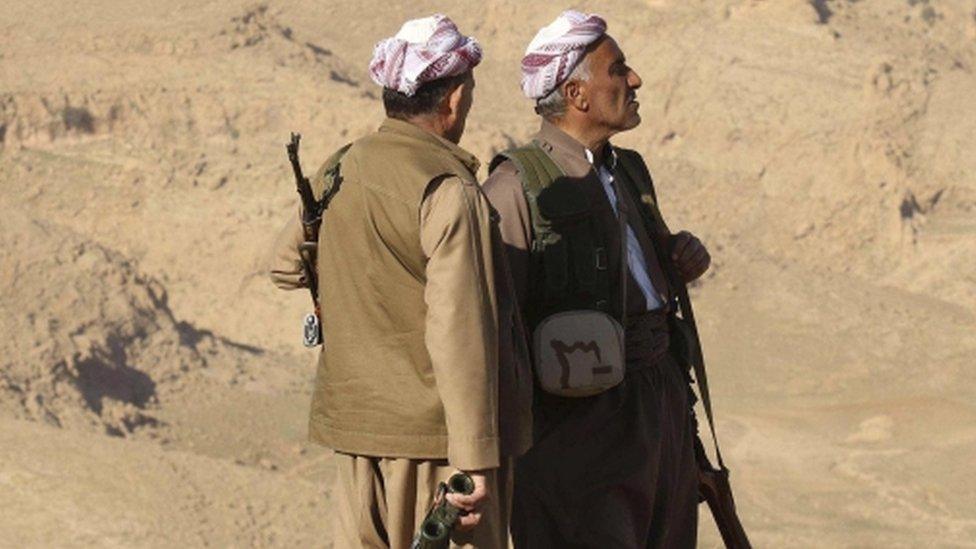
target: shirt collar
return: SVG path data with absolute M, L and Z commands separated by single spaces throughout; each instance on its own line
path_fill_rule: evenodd
M 537 138 L 570 157 L 585 161 L 595 169 L 593 153 L 573 137 L 547 120 L 543 120 Z M 617 156 L 612 145 L 608 141 L 607 146 L 609 153 L 605 158 L 604 166 L 611 171 L 616 170 Z
M 378 131 L 397 133 L 411 137 L 446 150 L 474 174 L 479 170 L 480 162 L 475 156 L 458 145 L 406 121 L 398 119 L 387 117 L 381 125 Z
M 605 156 L 603 165 L 598 167 L 605 167 L 611 172 L 615 171 L 617 163 L 617 154 L 612 146 L 608 142 L 606 145 L 609 154 Z M 594 165 L 594 154 L 588 149 L 584 148 L 587 161 L 596 169 L 598 166 Z

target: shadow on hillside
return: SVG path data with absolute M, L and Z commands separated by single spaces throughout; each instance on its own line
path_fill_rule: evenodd
M 120 337 L 113 335 L 107 339 L 108 349 L 101 348 L 95 349 L 91 356 L 77 363 L 78 379 L 77 384 L 88 407 L 97 414 L 101 414 L 105 398 L 127 403 L 142 409 L 156 394 L 156 383 L 145 373 L 129 366 L 126 348 L 132 341 L 123 341 Z

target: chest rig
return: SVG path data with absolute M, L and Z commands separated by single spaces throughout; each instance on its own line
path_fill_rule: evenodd
M 584 309 L 601 311 L 621 320 L 623 316 L 619 299 L 614 299 L 613 287 L 620 281 L 610 274 L 608 255 L 610 243 L 607 227 L 599 222 L 593 196 L 576 178 L 567 177 L 545 150 L 534 142 L 525 146 L 505 151 L 495 157 L 489 167 L 489 173 L 506 160 L 511 161 L 518 171 L 530 214 L 533 234 L 530 256 L 530 294 L 527 301 L 527 319 L 531 329 L 549 315 L 565 311 Z M 614 175 L 621 187 L 634 196 L 640 197 L 636 214 L 653 240 L 656 254 L 662 250 L 658 236 L 668 232 L 657 210 L 655 194 L 650 176 L 640 156 L 634 151 L 615 148 L 617 163 Z

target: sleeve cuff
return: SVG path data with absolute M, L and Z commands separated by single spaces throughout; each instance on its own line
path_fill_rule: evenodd
M 500 466 L 500 441 L 498 437 L 488 437 L 479 439 L 449 440 L 448 460 L 452 466 L 460 470 L 471 471 L 496 468 Z

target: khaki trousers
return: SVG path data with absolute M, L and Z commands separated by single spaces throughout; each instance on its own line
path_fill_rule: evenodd
M 337 476 L 335 484 L 335 506 L 334 549 L 379 548 L 408 549 L 426 514 L 440 482 L 445 481 L 458 470 L 448 465 L 447 460 L 421 460 L 401 458 L 382 458 L 336 453 Z M 488 473 L 488 486 L 490 497 L 483 505 L 481 523 L 470 532 L 454 532 L 450 548 L 500 549 L 508 548 L 508 529 L 511 503 L 513 467 L 509 460 L 503 460 L 503 466 Z

